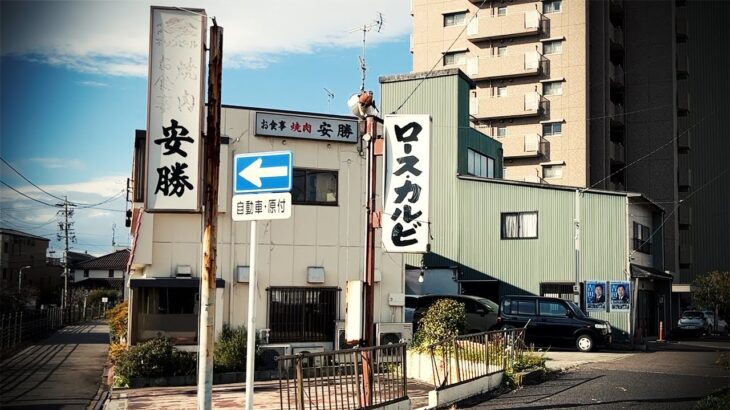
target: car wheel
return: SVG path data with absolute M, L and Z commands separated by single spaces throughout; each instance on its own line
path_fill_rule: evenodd
M 593 339 L 590 335 L 586 334 L 582 334 L 577 337 L 576 342 L 576 346 L 580 352 L 591 352 L 594 348 L 594 343 Z

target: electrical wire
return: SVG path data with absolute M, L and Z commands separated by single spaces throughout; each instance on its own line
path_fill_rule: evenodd
M 4 158 L 0 157 L 0 160 L 22 178 L 29 183 L 38 189 L 42 192 L 56 199 L 61 201 L 65 201 L 65 199 L 61 198 L 50 193 L 34 183 L 14 167 L 7 161 Z
M 0 183 L 1 183 L 7 187 L 14 191 L 20 195 L 34 201 L 50 207 L 57 207 L 57 205 L 48 203 L 32 197 L 24 193 L 9 185 L 5 182 L 1 180 L 0 179 Z

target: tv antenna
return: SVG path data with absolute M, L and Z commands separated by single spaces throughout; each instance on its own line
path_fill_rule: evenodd
M 114 222 L 112 225 L 112 248 L 114 248 L 115 248 L 116 244 L 115 237 L 116 225 Z M 112 249 L 114 250 L 116 249 Z
M 331 113 L 330 104 L 331 106 L 331 101 L 334 99 L 335 95 L 332 91 L 325 87 L 323 88 L 327 96 L 328 109 L 328 113 Z
M 361 92 L 365 90 L 365 82 L 367 67 L 365 58 L 366 46 L 366 35 L 370 30 L 376 30 L 379 34 L 384 24 L 384 21 L 382 13 L 378 12 L 378 17 L 373 23 L 369 24 L 365 24 L 360 28 L 353 29 L 351 32 L 362 31 L 362 54 L 359 58 L 361 74 L 361 86 L 360 90 Z

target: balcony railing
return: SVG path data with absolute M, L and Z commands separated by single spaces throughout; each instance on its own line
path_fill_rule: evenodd
M 535 51 L 522 54 L 485 57 L 474 57 L 467 65 L 467 74 L 473 79 L 477 80 L 494 78 L 513 77 L 536 75 L 541 72 L 541 56 Z
M 536 10 L 526 12 L 501 15 L 495 15 L 479 16 L 471 21 L 467 28 L 467 39 L 473 42 L 499 38 L 513 37 L 531 35 L 540 33 L 541 29 L 541 14 Z
M 609 76 L 611 80 L 614 85 L 624 87 L 624 70 L 620 65 L 616 64 L 609 63 Z
M 504 158 L 523 158 L 538 157 L 544 155 L 545 141 L 540 134 L 528 134 L 520 138 L 506 138 L 502 140 L 503 144 Z
M 498 118 L 539 116 L 543 111 L 543 98 L 538 92 L 529 92 L 521 95 L 497 97 L 496 96 L 481 98 L 472 98 L 471 103 L 470 111 L 476 118 Z
M 609 150 L 610 158 L 616 161 L 625 163 L 625 152 L 624 145 L 619 143 L 610 143 L 609 146 Z
M 623 126 L 625 123 L 624 113 L 624 109 L 621 104 L 609 103 L 608 106 L 608 113 L 610 117 L 610 120 L 616 124 Z
M 609 39 L 610 41 L 613 45 L 623 47 L 624 43 L 624 41 L 623 30 L 619 27 L 615 26 L 611 26 L 613 27 L 609 30 Z

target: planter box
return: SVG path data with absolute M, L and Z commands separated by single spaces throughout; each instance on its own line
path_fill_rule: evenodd
M 175 376 L 150 378 L 144 377 L 137 377 L 130 379 L 129 388 L 157 387 L 174 386 L 193 386 L 197 385 L 197 378 L 194 374 L 189 376 Z M 229 372 L 214 374 L 213 381 L 213 385 L 223 384 L 240 383 L 245 382 L 245 372 Z M 256 371 L 254 377 L 255 381 L 274 380 L 278 379 L 278 372 L 272 371 Z

